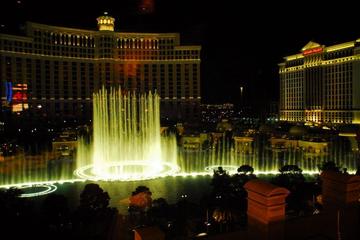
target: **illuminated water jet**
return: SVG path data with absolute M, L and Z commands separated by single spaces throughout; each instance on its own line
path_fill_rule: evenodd
M 176 158 L 177 154 L 176 140 L 174 136 L 160 136 L 160 98 L 156 93 L 152 94 L 136 96 L 136 94 L 122 93 L 121 89 L 111 89 L 108 91 L 103 87 L 99 92 L 93 94 L 93 143 L 89 146 L 83 141 L 79 142 L 77 157 L 77 163 L 78 169 L 74 172 L 79 178 L 98 180 L 138 180 L 149 179 L 173 174 L 179 171 Z

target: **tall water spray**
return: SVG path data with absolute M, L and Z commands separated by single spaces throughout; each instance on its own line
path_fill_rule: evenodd
M 89 179 L 120 180 L 132 180 L 147 179 L 175 173 L 180 170 L 176 164 L 177 149 L 176 148 L 176 140 L 174 136 L 161 136 L 160 121 L 160 100 L 159 95 L 150 93 L 146 95 L 139 95 L 127 93 L 123 93 L 120 88 L 116 89 L 112 88 L 108 92 L 104 87 L 98 92 L 93 94 L 93 142 L 89 147 L 84 141 L 80 141 L 78 151 L 77 162 L 79 167 L 76 172 L 78 176 Z

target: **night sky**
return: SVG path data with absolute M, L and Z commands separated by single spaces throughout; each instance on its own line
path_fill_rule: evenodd
M 334 4 L 329 2 L 315 3 L 311 1 L 282 1 L 278 3 L 274 1 L 266 4 L 259 1 L 233 1 L 175 0 L 118 0 L 114 1 L 106 0 L 97 1 L 91 0 L 84 1 L 80 0 L 45 1 L 41 0 L 2 0 L 1 5 L 0 16 L 1 32 L 7 32 L 19 29 L 26 20 L 52 25 L 90 29 L 96 29 L 96 18 L 105 11 L 116 18 L 116 31 L 155 32 L 180 32 L 182 44 L 202 44 L 202 94 L 204 103 L 222 103 L 226 102 L 239 103 L 240 99 L 240 86 L 244 87 L 244 102 L 258 109 L 271 101 L 278 101 L 279 89 L 277 66 L 284 56 L 297 53 L 308 41 L 312 40 L 325 45 L 331 45 L 360 38 L 360 18 L 355 4 L 344 1 Z

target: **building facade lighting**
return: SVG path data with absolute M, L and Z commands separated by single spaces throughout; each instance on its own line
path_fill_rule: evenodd
M 324 124 L 360 124 L 360 45 L 357 39 L 356 41 L 348 42 L 327 47 L 314 42 L 310 42 L 302 48 L 301 53 L 285 57 L 283 62 L 279 64 L 280 86 L 280 120 L 284 121 L 299 122 L 310 122 Z

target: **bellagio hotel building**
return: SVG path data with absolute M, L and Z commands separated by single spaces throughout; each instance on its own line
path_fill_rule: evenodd
M 139 93 L 146 93 L 150 91 L 155 91 L 161 96 L 161 114 L 163 118 L 178 120 L 184 119 L 189 120 L 198 117 L 201 97 L 200 92 L 200 54 L 201 46 L 181 46 L 179 33 L 142 33 L 114 32 L 115 19 L 107 15 L 97 18 L 98 27 L 97 31 L 52 26 L 29 22 L 26 23 L 26 36 L 20 36 L 0 34 L 0 68 L 2 108 L 21 113 L 22 112 L 43 117 L 61 119 L 71 118 L 80 119 L 91 119 L 91 103 L 92 93 L 104 85 L 108 87 L 121 85 L 122 89 Z
M 284 121 L 301 122 L 308 122 L 324 124 L 360 124 L 360 39 L 331 46 L 325 46 L 314 42 L 310 42 L 302 48 L 301 52 L 290 56 L 284 57 L 284 62 L 279 64 L 280 86 L 280 120 Z

